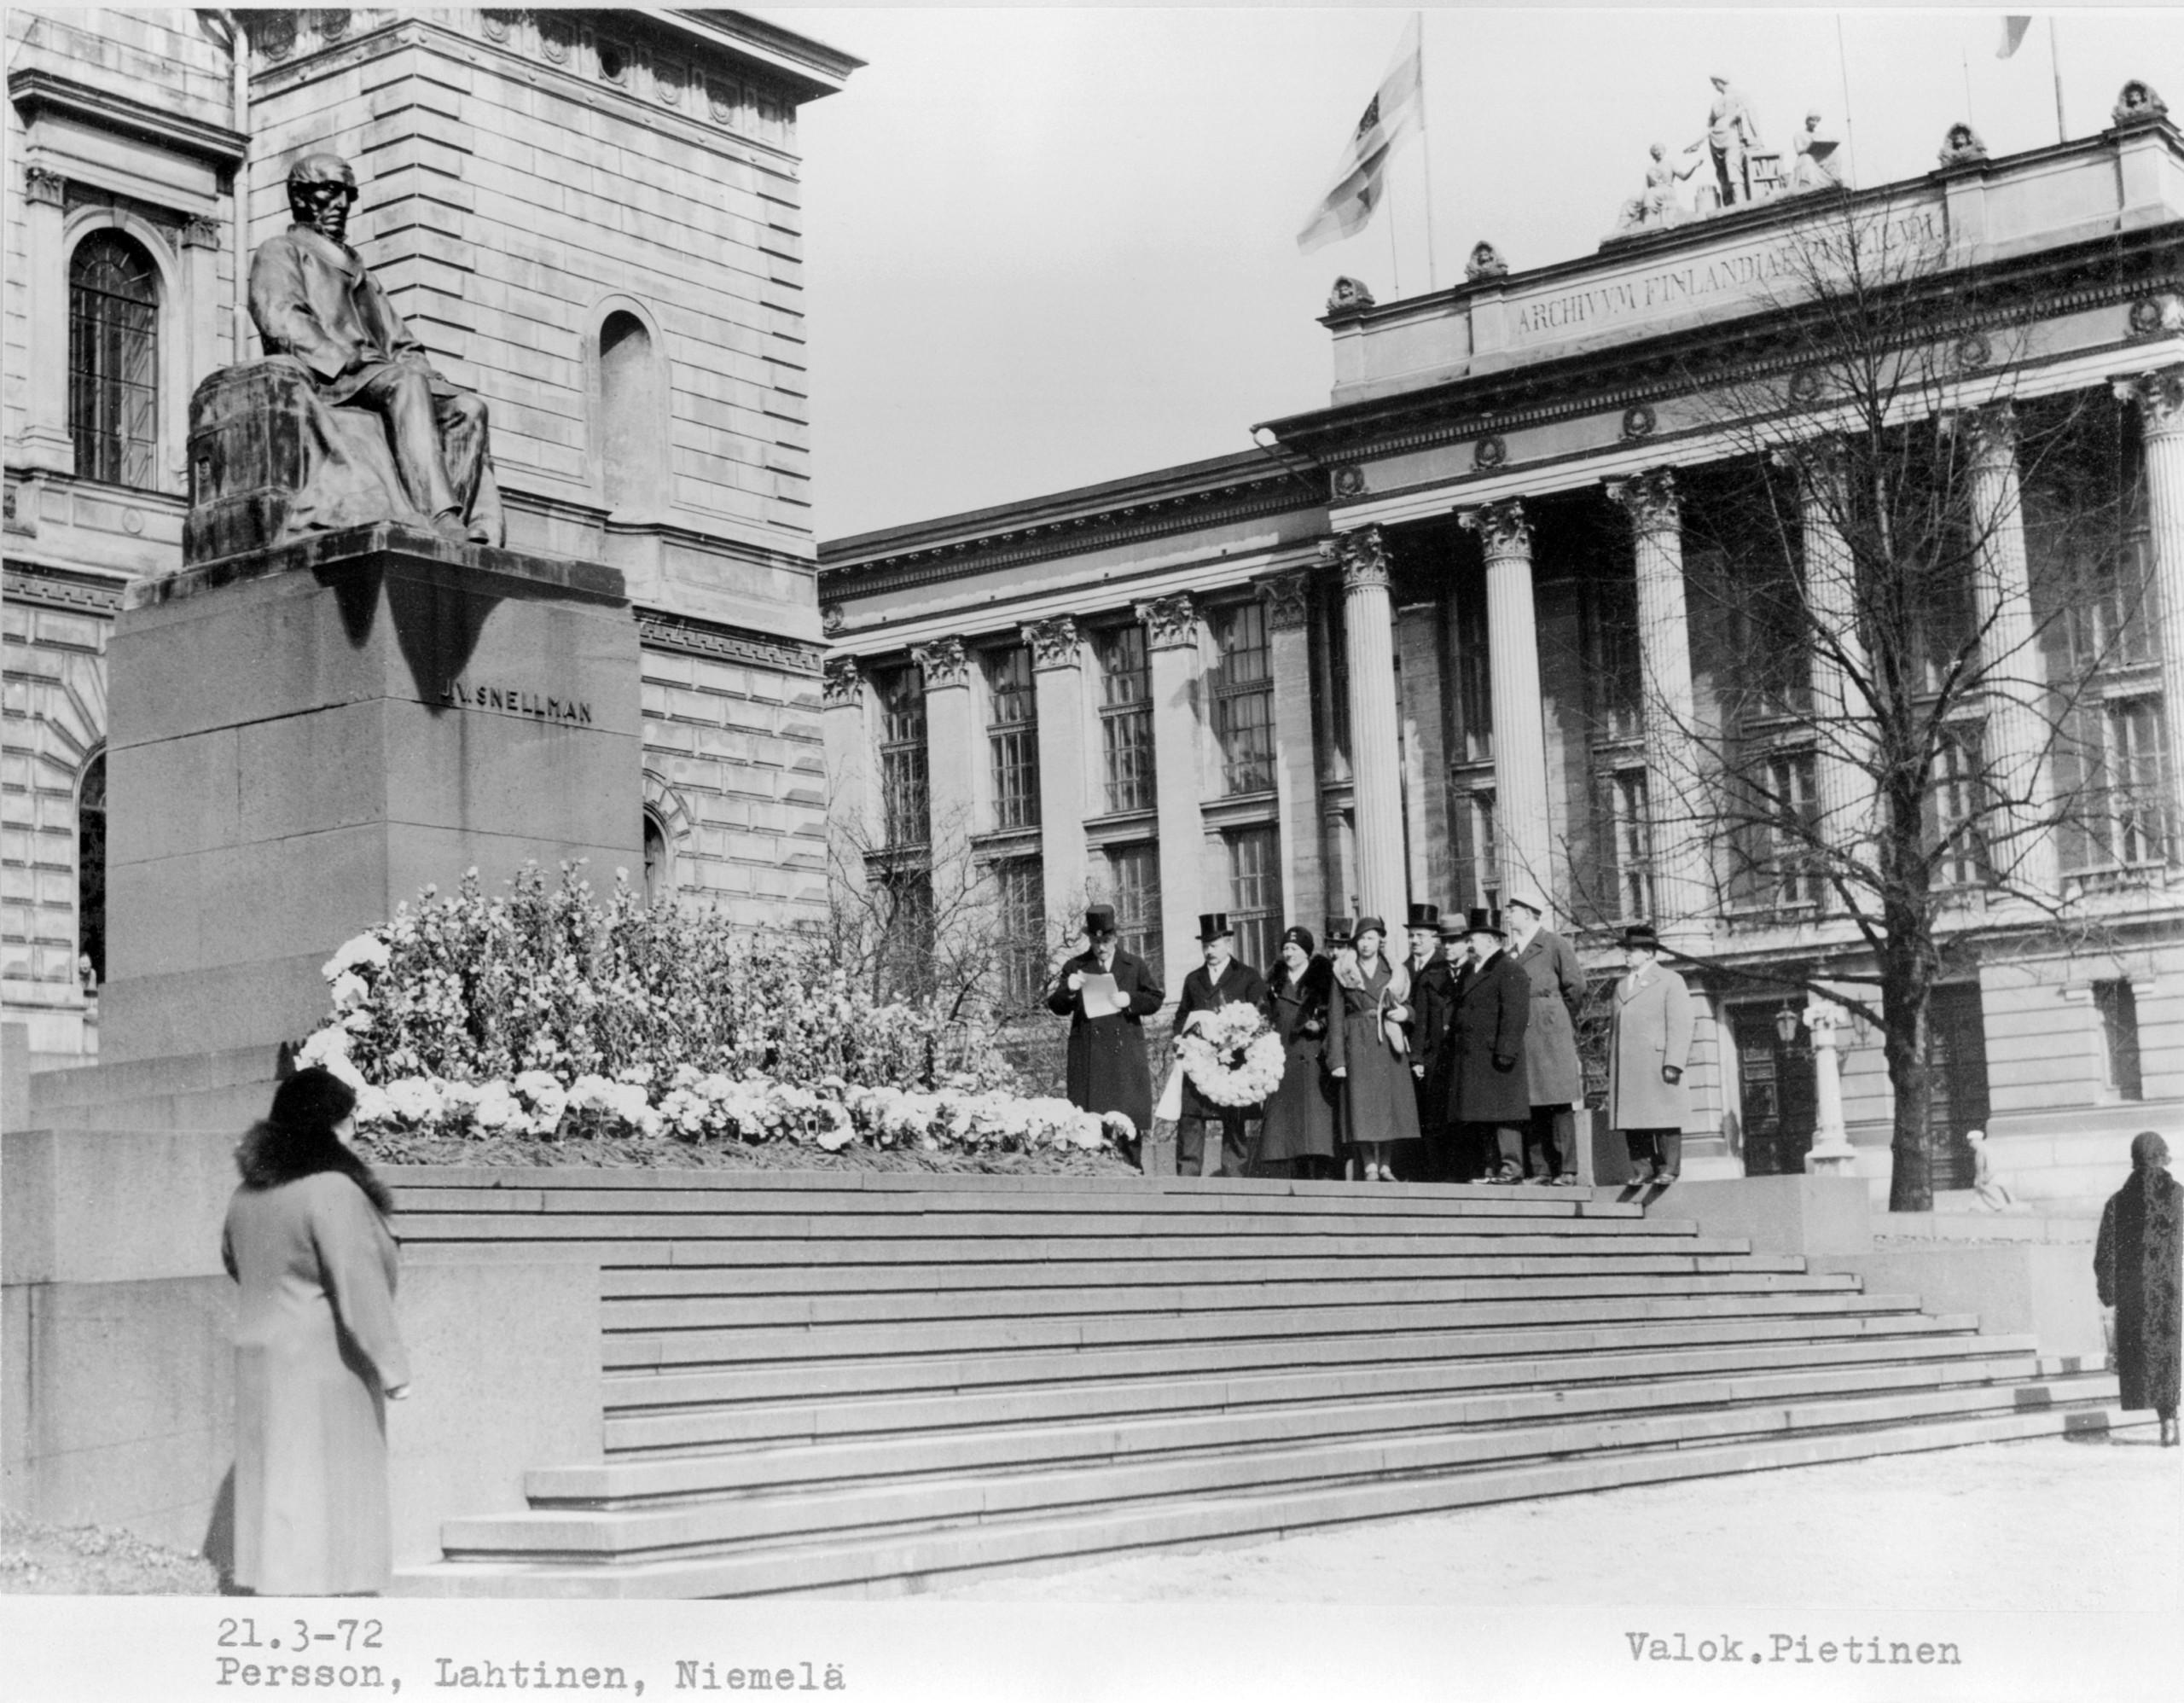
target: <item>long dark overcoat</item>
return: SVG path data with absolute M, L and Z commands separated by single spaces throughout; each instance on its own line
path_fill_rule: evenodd
M 1533 1106 L 1576 1105 L 1583 1098 L 1583 1072 L 1575 1036 L 1575 1014 L 1585 997 L 1586 985 L 1582 964 L 1573 947 L 1554 932 L 1541 927 L 1514 956 L 1531 980 L 1531 1003 L 1525 1035 L 1525 1061 L 1528 1090 Z
M 1185 977 L 1176 1016 L 1175 1032 L 1180 1037 L 1192 1013 L 1238 1003 L 1258 1007 L 1265 991 L 1265 982 L 1258 971 L 1232 958 L 1217 986 L 1202 963 Z M 1202 1096 L 1186 1075 L 1182 1083 L 1181 1117 L 1217 1119 L 1230 1112 L 1254 1113 L 1252 1107 L 1224 1107 Z
M 1411 1056 L 1421 1131 L 1429 1132 L 1443 1120 L 1449 1094 L 1448 1076 L 1452 1055 L 1449 1043 L 1456 993 L 1456 974 L 1443 950 L 1438 947 L 1425 963 L 1412 969 L 1412 1003 L 1414 1013 Z
M 1153 1119 L 1153 1089 L 1141 1020 L 1159 1011 L 1165 993 L 1147 962 L 1118 948 L 1110 970 L 1129 1003 L 1126 1011 L 1095 1019 L 1086 1016 L 1081 995 L 1067 989 L 1069 974 L 1080 970 L 1089 976 L 1102 974 L 1095 952 L 1089 950 L 1065 962 L 1048 1002 L 1050 1011 L 1072 1017 L 1066 1055 L 1066 1095 L 1081 1109 L 1102 1113 L 1118 1110 L 1130 1117 L 1137 1139 L 1150 1135 Z
M 1345 1140 L 1360 1145 L 1417 1140 L 1420 1135 L 1407 1048 L 1400 1053 L 1389 1043 L 1384 1026 L 1385 1013 L 1404 1003 L 1408 990 L 1391 987 L 1396 968 L 1383 954 L 1361 988 L 1346 985 L 1337 971 L 1330 997 L 1330 1021 L 1327 1056 L 1329 1070 L 1347 1069 L 1339 1090 Z M 1346 951 L 1338 963 L 1356 962 Z
M 2180 1313 L 2180 1218 L 2184 1218 L 2184 1189 L 2162 1167 L 2137 1170 L 2104 1207 L 2095 1248 L 2094 1266 L 2100 1302 L 2115 1309 L 2115 1350 L 2122 1409 L 2176 1411 L 2180 1392 L 2180 1348 L 2184 1346 L 2184 1313 Z
M 1310 1156 L 1333 1157 L 1336 1138 L 1336 1084 L 1327 1076 L 1325 1063 L 1328 994 L 1332 986 L 1332 971 L 1325 960 L 1316 958 L 1294 982 L 1283 969 L 1265 984 L 1260 1007 L 1285 1043 L 1285 1072 L 1281 1085 L 1265 1104 L 1254 1159 L 1271 1162 Z
M 1456 997 L 1450 1027 L 1448 1117 L 1451 1122 L 1523 1125 L 1529 1120 L 1531 1103 L 1525 1064 L 1525 1035 L 1531 1003 L 1531 983 L 1528 974 L 1503 951 L 1497 951 L 1478 972 L 1465 981 Z
M 364 1193 L 347 1175 L 328 1171 L 266 1188 L 237 1189 L 228 1208 L 223 1237 L 224 1265 L 240 1287 L 235 1334 L 235 1581 L 262 1595 L 329 1595 L 380 1591 L 391 1578 L 392 1548 L 384 1394 L 410 1381 L 406 1355 L 393 1311 L 398 1254 L 392 1236 Z

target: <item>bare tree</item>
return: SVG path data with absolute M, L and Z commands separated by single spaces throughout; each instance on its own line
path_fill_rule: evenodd
M 1655 904 L 1667 927 L 1709 910 L 1755 925 L 1803 925 L 1763 955 L 1720 933 L 1687 954 L 1728 983 L 1802 989 L 1841 1004 L 1880 1034 L 1894 1100 L 1892 1210 L 1929 1207 L 1934 1155 L 1928 1017 L 1932 991 L 1974 941 L 2031 934 L 2082 947 L 2106 912 L 2085 900 L 2088 873 L 2166 860 L 2171 837 L 2158 743 L 2135 745 L 2103 703 L 2107 686 L 2152 654 L 2145 552 L 2136 536 L 2125 423 L 2106 392 L 2012 404 L 2040 329 L 1998 267 L 1989 299 L 1965 272 L 1946 270 L 1931 221 L 1914 209 L 1845 203 L 1792 230 L 1769 255 L 1768 300 L 1684 365 L 1685 391 L 1722 453 L 1697 473 L 1633 479 L 1621 490 L 1639 538 L 1637 611 Z

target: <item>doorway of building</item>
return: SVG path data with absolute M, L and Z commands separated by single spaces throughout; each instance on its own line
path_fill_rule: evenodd
M 1732 1029 L 1737 1050 L 1745 1172 L 1751 1177 L 1801 1172 L 1816 1121 L 1816 1085 L 1810 1036 L 1791 1006 L 1792 1022 L 1783 1024 L 1784 1006 L 1752 1004 L 1731 1008 Z M 1785 1041 L 1780 1030 L 1791 1027 L 1791 1037 Z
M 1927 1050 L 1931 1090 L 1928 1127 L 1934 1136 L 1931 1186 L 1935 1190 L 1971 1188 L 1975 1168 L 1966 1132 L 1985 1126 L 1990 1113 L 1982 997 L 1978 983 L 1936 985 L 1930 993 Z

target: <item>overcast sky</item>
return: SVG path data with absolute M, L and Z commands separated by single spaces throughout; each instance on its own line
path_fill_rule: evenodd
M 1867 186 L 1930 171 L 1946 127 L 1967 114 L 1996 154 L 2053 142 L 2058 134 L 2047 14 L 2010 61 L 1997 60 L 2001 12 L 1438 9 L 1424 15 L 1426 144 L 1400 155 L 1390 201 L 1360 235 L 1304 256 L 1294 241 L 1391 55 L 1410 9 L 773 8 L 768 15 L 868 61 L 843 92 L 805 108 L 802 131 L 817 532 L 824 540 L 1249 448 L 1252 423 L 1325 404 L 1332 369 L 1327 332 L 1316 323 L 1337 274 L 1357 275 L 1384 300 L 1428 288 L 1427 207 L 1442 285 L 1457 282 L 1472 243 L 1490 239 L 1517 270 L 1589 254 L 1641 181 L 1650 141 L 1680 148 L 1702 133 L 1716 71 L 1749 93 L 1768 146 L 1784 145 L 1812 107 L 1849 145 L 1852 182 Z M 2184 11 L 2091 9 L 2055 14 L 2069 136 L 2102 130 L 2123 81 L 2145 77 L 2184 111 Z

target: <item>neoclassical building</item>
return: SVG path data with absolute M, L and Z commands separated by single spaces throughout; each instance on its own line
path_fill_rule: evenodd
M 1512 270 L 1483 245 L 1463 286 L 1385 304 L 1344 279 L 1326 314 L 1334 375 L 1327 406 L 1254 427 L 1257 449 L 1118 482 L 826 543 L 820 554 L 836 879 L 900 888 L 986 884 L 1027 992 L 1096 894 L 1178 990 L 1201 910 L 1228 910 L 1246 961 L 1264 964 L 1285 922 L 1490 904 L 1531 888 L 1605 973 L 1620 926 L 1653 921 L 1681 953 L 1701 1003 L 1691 1149 L 1717 1168 L 1798 1169 L 1821 1084 L 1802 984 L 1873 959 L 1792 828 L 1857 819 L 1873 788 L 1844 684 L 1856 646 L 1786 643 L 1780 609 L 1804 602 L 1823 625 L 1846 535 L 1822 492 L 1862 398 L 1829 384 L 1869 352 L 1842 346 L 1841 301 L 1866 291 L 1896 305 L 1863 329 L 1885 379 L 1875 442 L 1916 444 L 1955 481 L 1934 529 L 1964 560 L 1920 592 L 1914 704 L 1986 667 L 1937 745 L 1928 792 L 1949 894 L 1929 1042 L 1946 1187 L 1968 1172 L 1964 1130 L 1986 1125 L 2027 1193 L 2075 1200 L 2113 1174 L 2129 1131 L 2172 1118 L 2184 1097 L 2184 875 L 2174 803 L 2184 735 L 2184 138 L 2144 84 L 2132 84 L 2102 134 L 2001 159 L 1960 146 L 1926 177 L 1862 190 L 1820 189 L 1621 232 L 1582 259 Z M 1879 1035 L 1860 1024 L 1839 1032 L 1842 1096 L 1860 1171 L 1885 1177 L 1891 1101 Z M 1670 807 L 1726 764 L 1712 796 L 1771 801 L 1735 825 Z M 1949 837 L 1976 815 L 2001 829 Z
M 362 187 L 350 234 L 442 371 L 487 400 L 512 549 L 605 561 L 624 574 L 643 641 L 647 880 L 746 919 L 820 915 L 824 904 L 820 660 L 806 398 L 798 108 L 840 88 L 859 61 L 771 22 L 728 10 L 52 10 L 8 14 L 5 358 L 5 741 L 0 764 L 0 1002 L 37 1055 L 61 1061 L 94 1049 L 103 930 L 105 638 L 128 582 L 177 568 L 188 497 L 190 392 L 212 370 L 259 352 L 242 298 L 241 257 L 288 222 L 284 175 L 301 153 L 329 148 L 351 160 Z

